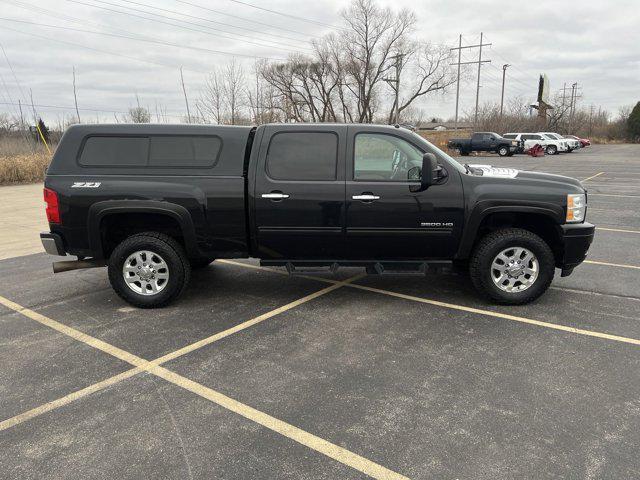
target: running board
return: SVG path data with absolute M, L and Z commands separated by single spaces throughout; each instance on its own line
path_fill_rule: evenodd
M 318 260 L 261 260 L 260 264 L 263 266 L 272 266 L 285 267 L 289 275 L 315 273 L 335 273 L 339 267 L 365 267 L 367 274 L 378 275 L 424 275 L 428 273 L 440 273 L 453 270 L 451 261 L 352 261 L 338 260 L 334 261 Z

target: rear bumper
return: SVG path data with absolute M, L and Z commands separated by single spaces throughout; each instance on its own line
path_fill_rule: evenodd
M 563 245 L 563 255 L 562 260 L 559 266 L 562 270 L 562 276 L 566 276 L 570 274 L 574 268 L 585 260 L 589 248 L 593 240 L 595 231 L 595 225 L 586 222 L 578 224 L 565 224 L 560 226 Z
M 44 232 L 40 234 L 41 241 L 45 251 L 49 254 L 59 256 L 65 256 L 66 254 L 63 243 L 62 238 L 57 234 L 48 232 Z

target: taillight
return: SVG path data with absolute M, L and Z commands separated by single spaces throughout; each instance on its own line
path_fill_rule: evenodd
M 46 204 L 46 213 L 47 219 L 49 223 L 57 224 L 61 223 L 60 217 L 58 196 L 56 192 L 48 188 L 44 188 L 44 200 Z

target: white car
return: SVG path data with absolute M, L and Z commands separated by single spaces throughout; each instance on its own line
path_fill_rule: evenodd
M 569 145 L 570 140 L 564 138 L 558 134 L 551 132 L 538 132 L 538 134 L 543 136 L 546 139 L 550 141 L 546 149 L 547 154 L 553 155 L 559 152 L 570 152 L 575 148 Z
M 546 149 L 547 145 L 550 141 L 544 138 L 541 134 L 525 133 L 507 133 L 502 136 L 505 138 L 514 139 L 519 141 L 521 146 L 521 153 L 528 150 L 537 144 L 541 146 Z

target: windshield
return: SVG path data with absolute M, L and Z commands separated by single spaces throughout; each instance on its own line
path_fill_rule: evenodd
M 547 139 L 554 140 L 555 140 L 557 139 L 550 134 L 542 134 L 543 137 Z

